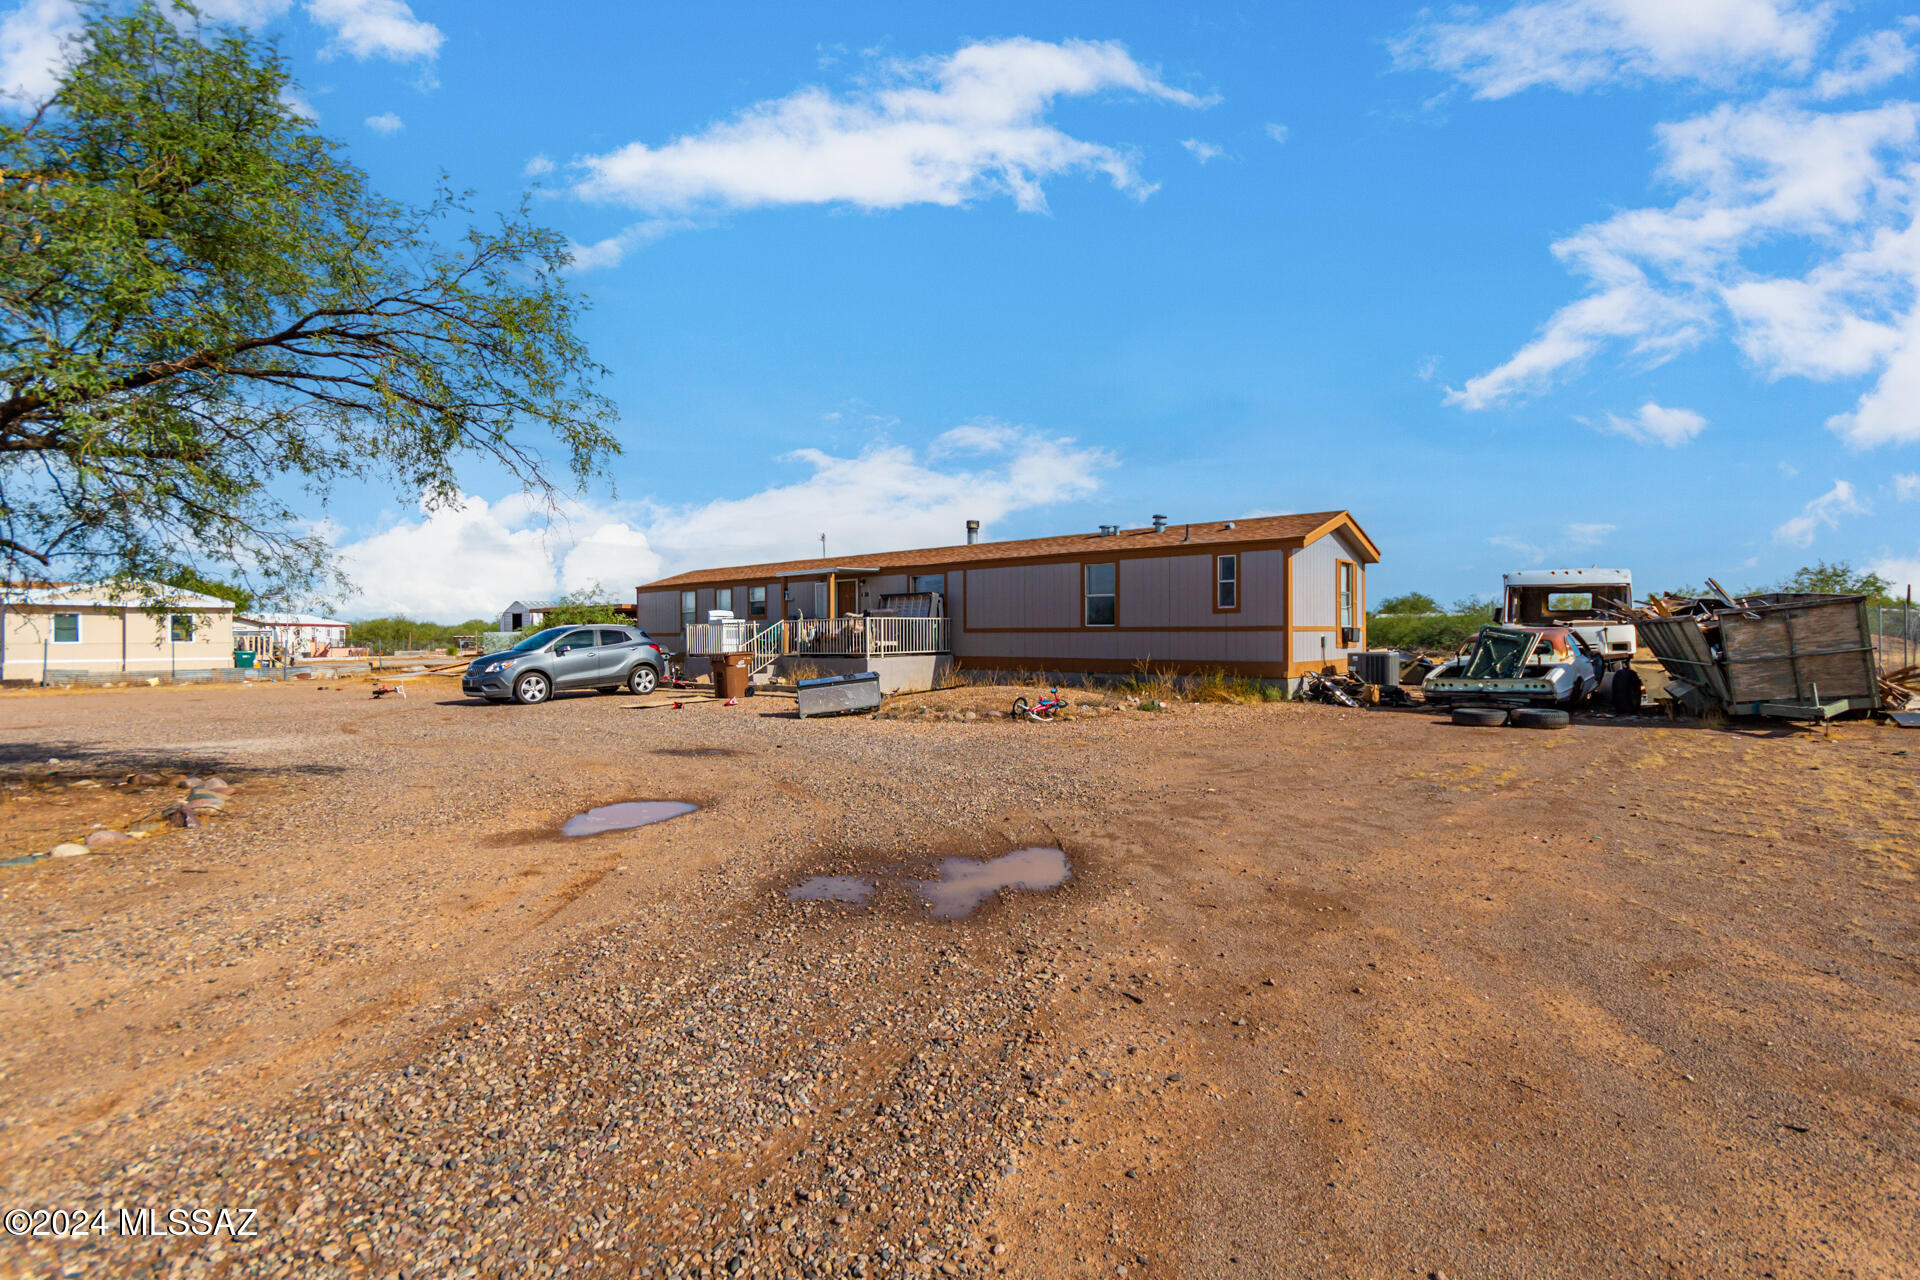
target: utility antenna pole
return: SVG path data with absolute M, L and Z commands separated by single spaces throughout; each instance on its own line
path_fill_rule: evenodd
M 818 536 L 821 546 L 821 557 L 826 558 L 826 547 L 827 537 L 826 533 L 822 532 Z

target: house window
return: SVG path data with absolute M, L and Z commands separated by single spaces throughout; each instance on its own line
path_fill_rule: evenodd
M 716 588 L 714 609 L 731 613 L 733 602 L 733 592 L 730 587 Z
M 1117 565 L 1113 563 L 1083 565 L 1083 616 L 1085 626 L 1115 626 L 1117 617 Z
M 172 640 L 178 642 L 191 642 L 194 638 L 194 620 L 192 614 L 172 614 L 170 618 L 170 632 Z
M 748 606 L 749 616 L 753 618 L 765 618 L 767 614 L 767 588 L 762 585 L 748 587 Z
M 682 591 L 680 595 L 680 622 L 683 630 L 695 622 L 697 610 L 697 597 L 695 591 Z
M 1355 619 L 1357 594 L 1356 579 L 1357 566 L 1351 562 L 1341 561 L 1337 563 L 1339 609 L 1339 625 L 1343 631 L 1357 626 Z
M 1215 557 L 1215 611 L 1232 611 L 1238 609 L 1237 555 L 1228 554 Z
M 922 593 L 945 594 L 945 575 L 943 574 L 917 575 L 912 578 L 912 590 L 916 593 Z
M 80 639 L 80 615 L 76 613 L 55 613 L 53 617 L 53 643 L 78 643 Z

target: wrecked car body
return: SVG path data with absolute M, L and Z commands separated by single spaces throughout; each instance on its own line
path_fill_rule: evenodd
M 1603 660 L 1581 636 L 1571 628 L 1491 625 L 1483 628 L 1458 655 L 1432 672 L 1421 686 L 1425 700 L 1431 705 L 1504 707 L 1531 706 L 1569 708 L 1581 706 L 1598 691 L 1606 674 Z

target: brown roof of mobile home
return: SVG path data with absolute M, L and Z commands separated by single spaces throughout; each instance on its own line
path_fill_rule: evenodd
M 690 571 L 642 585 L 641 590 L 680 588 L 712 583 L 732 583 L 833 566 L 885 570 L 940 566 L 966 566 L 1000 561 L 1179 548 L 1185 546 L 1304 545 L 1343 525 L 1354 535 L 1366 563 L 1378 563 L 1378 548 L 1345 510 L 1287 515 L 1173 524 L 1158 532 L 1149 527 L 1120 530 L 1116 535 L 1089 533 L 834 557 L 825 562 L 817 558 Z

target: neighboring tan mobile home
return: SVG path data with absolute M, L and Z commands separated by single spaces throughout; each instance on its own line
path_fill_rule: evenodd
M 163 675 L 233 668 L 233 604 L 221 599 L 154 584 L 66 583 L 0 587 L 0 675 L 9 680 L 47 681 L 58 676 Z
M 1050 537 L 692 571 L 640 586 L 636 593 L 637 623 L 670 647 L 688 653 L 689 627 L 722 610 L 757 630 L 785 621 L 785 654 L 873 658 L 919 652 L 947 658 L 956 667 L 1094 674 L 1128 673 L 1142 664 L 1177 672 L 1223 671 L 1256 677 L 1291 678 L 1328 664 L 1343 668 L 1348 654 L 1366 647 L 1366 571 L 1380 556 L 1375 544 L 1345 510 L 1307 514 L 1171 524 Z

